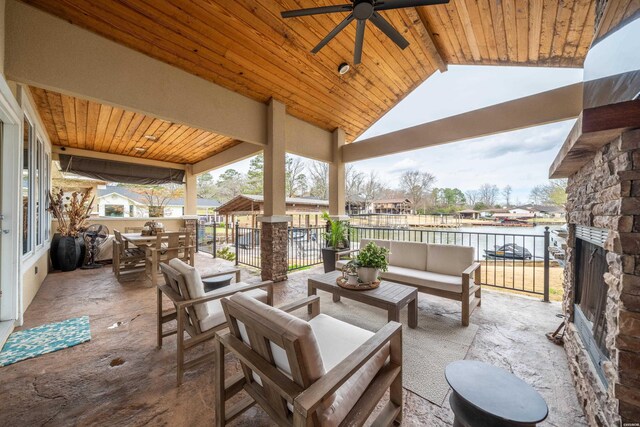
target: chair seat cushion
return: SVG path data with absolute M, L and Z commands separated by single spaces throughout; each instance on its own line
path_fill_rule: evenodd
M 460 293 L 462 292 L 462 277 L 412 269 L 408 268 L 393 266 L 389 266 L 388 271 L 381 274 L 384 279 L 401 282 L 421 288 L 422 287 Z
M 374 335 L 374 333 L 323 314 L 322 313 L 309 321 L 319 346 L 325 368 L 328 372 L 341 362 L 346 359 L 360 346 Z M 368 361 L 335 392 L 330 405 L 320 409 L 318 414 L 322 426 L 338 426 L 357 402 L 387 359 L 389 355 L 389 346 L 387 345 Z
M 207 308 L 208 314 L 205 318 L 201 318 L 199 322 L 200 323 L 200 327 L 203 332 L 220 325 L 226 322 L 226 318 L 221 304 L 220 299 L 216 299 L 205 303 Z M 261 289 L 253 289 L 242 293 L 266 304 L 267 302 L 267 292 Z M 239 282 L 229 286 L 226 290 L 232 291 L 236 287 L 246 285 L 246 283 Z

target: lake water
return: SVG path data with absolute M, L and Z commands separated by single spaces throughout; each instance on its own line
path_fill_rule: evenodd
M 480 260 L 485 259 L 485 251 L 510 243 L 514 243 L 529 250 L 536 260 L 542 260 L 544 256 L 544 236 L 545 226 L 538 225 L 533 227 L 486 226 L 468 227 L 462 227 L 451 229 L 418 229 L 378 230 L 372 229 L 358 230 L 355 241 L 361 238 L 374 238 L 398 240 L 418 241 L 428 243 L 439 243 L 471 246 L 476 249 L 476 259 Z M 554 233 L 550 233 L 550 244 L 559 246 L 563 241 Z M 550 231 L 560 229 L 562 225 L 549 226 Z

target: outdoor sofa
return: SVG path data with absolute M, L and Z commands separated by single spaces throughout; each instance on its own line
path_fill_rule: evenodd
M 468 326 L 471 313 L 481 302 L 481 264 L 474 261 L 474 248 L 466 246 L 431 244 L 415 242 L 361 239 L 359 248 L 364 248 L 369 242 L 373 242 L 377 245 L 389 249 L 388 260 L 389 264 L 388 271 L 381 273 L 381 278 L 395 282 L 415 286 L 420 292 L 454 300 L 461 301 L 462 308 L 461 319 L 463 326 Z M 336 262 L 336 268 L 340 269 L 348 263 L 349 259 L 341 259 Z M 336 256 L 342 256 L 355 253 L 358 249 L 340 252 Z

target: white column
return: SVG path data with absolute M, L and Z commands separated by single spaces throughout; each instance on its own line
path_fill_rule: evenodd
M 329 212 L 330 216 L 339 219 L 344 219 L 345 215 L 345 165 L 342 159 L 342 148 L 345 144 L 345 134 L 344 130 L 338 128 L 333 132 L 332 139 L 332 161 L 329 165 Z
M 186 165 L 185 174 L 185 182 L 184 215 L 197 215 L 197 176 L 192 173 L 192 165 Z
M 264 149 L 264 217 L 278 217 L 286 215 L 285 186 L 286 154 L 285 128 L 286 126 L 286 109 L 285 105 L 271 98 L 268 108 L 267 127 L 267 144 Z

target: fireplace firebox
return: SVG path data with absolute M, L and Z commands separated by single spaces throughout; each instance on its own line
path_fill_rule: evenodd
M 606 252 L 601 243 L 598 239 L 590 238 L 584 239 L 579 237 L 581 233 L 576 236 L 575 279 L 574 310 L 573 321 L 599 377 L 606 387 L 607 381 L 602 368 L 603 362 L 610 360 L 606 345 L 607 323 L 605 314 L 608 286 L 605 282 L 604 275 L 608 270 L 606 258 Z

